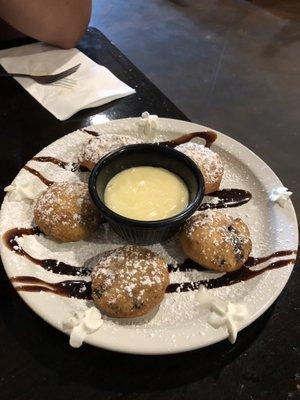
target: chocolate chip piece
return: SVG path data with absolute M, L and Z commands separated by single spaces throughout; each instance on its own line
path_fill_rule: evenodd
M 143 302 L 136 299 L 133 301 L 133 305 L 135 309 L 139 309 L 143 306 Z
M 93 293 L 97 296 L 95 297 L 99 298 L 103 295 L 104 291 L 102 288 L 98 288 L 93 291 Z

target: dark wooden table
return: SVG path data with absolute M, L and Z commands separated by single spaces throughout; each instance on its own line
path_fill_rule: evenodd
M 0 272 L 0 336 L 1 340 L 0 357 L 0 400 L 118 399 L 216 399 L 220 400 L 243 399 L 267 400 L 276 399 L 295 399 L 299 393 L 300 376 L 296 369 L 299 365 L 299 332 L 296 327 L 299 320 L 299 269 L 295 268 L 290 280 L 277 302 L 261 317 L 249 327 L 239 334 L 237 342 L 233 345 L 226 341 L 202 350 L 177 355 L 163 356 L 134 356 L 109 352 L 85 345 L 76 350 L 69 347 L 67 337 L 46 324 L 27 307 L 12 288 L 2 268 Z M 105 115 L 111 119 L 138 116 L 145 111 L 165 117 L 187 120 L 185 116 L 115 47 L 97 30 L 90 28 L 79 45 L 80 49 L 96 62 L 106 66 L 123 81 L 136 88 L 136 94 L 98 108 L 82 111 L 66 121 L 60 122 L 44 109 L 12 79 L 0 80 L 0 188 L 9 184 L 27 160 L 45 146 L 64 135 L 76 129 L 90 124 L 95 115 Z M 0 45 L 3 48 L 28 43 L 25 39 Z M 269 150 L 276 151 L 276 145 Z

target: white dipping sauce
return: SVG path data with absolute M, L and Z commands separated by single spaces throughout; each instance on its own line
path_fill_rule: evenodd
M 189 193 L 186 185 L 180 177 L 169 171 L 163 168 L 144 166 L 140 166 L 127 169 L 119 173 L 112 178 L 107 185 L 104 194 L 104 201 L 107 207 L 116 213 L 129 218 L 142 221 L 150 221 L 166 219 L 179 213 L 188 205 L 189 199 Z

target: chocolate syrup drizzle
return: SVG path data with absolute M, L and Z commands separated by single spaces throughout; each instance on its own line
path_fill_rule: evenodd
M 23 249 L 16 240 L 22 236 L 35 235 L 40 235 L 42 232 L 36 227 L 33 228 L 14 228 L 9 230 L 3 235 L 3 239 L 7 247 L 12 251 L 20 255 L 25 257 L 35 264 L 38 265 L 44 269 L 53 273 L 62 275 L 81 276 L 88 276 L 90 273 L 90 269 L 87 267 L 76 267 L 54 259 L 39 259 L 32 256 Z
M 96 132 L 91 130 L 85 129 L 81 129 L 81 131 L 89 134 L 96 137 L 100 135 Z
M 213 197 L 219 198 L 218 202 L 201 203 L 199 210 L 215 209 L 224 208 L 228 208 L 240 206 L 250 201 L 253 195 L 248 191 L 240 189 L 230 188 L 232 189 L 223 189 L 209 194 L 208 196 Z
M 268 270 L 284 267 L 294 261 L 294 259 L 283 259 L 274 261 L 267 266 L 259 270 L 253 270 L 249 268 L 277 257 L 284 257 L 294 255 L 298 252 L 291 250 L 278 251 L 268 256 L 258 258 L 250 257 L 246 262 L 239 270 L 225 274 L 217 278 L 201 280 L 194 282 L 172 283 L 166 288 L 166 293 L 183 292 L 197 290 L 202 285 L 209 289 L 232 285 L 242 281 L 246 281 L 259 275 Z M 19 245 L 17 239 L 23 235 L 30 235 L 41 234 L 38 228 L 14 228 L 4 233 L 3 238 L 4 242 L 9 249 L 26 258 L 48 271 L 58 274 L 77 276 L 88 276 L 91 270 L 87 267 L 77 267 L 52 259 L 41 260 L 31 256 Z M 11 277 L 12 282 L 22 284 L 16 287 L 16 290 L 34 292 L 44 291 L 53 293 L 67 297 L 74 297 L 80 299 L 91 299 L 91 283 L 83 280 L 67 280 L 56 283 L 50 283 L 34 277 L 26 276 Z M 171 264 L 168 267 L 169 272 L 180 271 L 189 271 L 194 270 L 201 271 L 206 269 L 192 260 L 186 259 L 183 263 L 175 265 Z
M 37 292 L 43 291 L 51 293 L 66 297 L 73 297 L 78 299 L 82 299 L 91 300 L 92 298 L 91 282 L 87 282 L 82 280 L 66 280 L 61 282 L 55 283 L 50 283 L 40 279 L 34 277 L 28 276 L 19 276 L 11 278 L 11 282 L 25 284 L 23 285 L 19 285 L 14 288 L 18 291 Z
M 216 278 L 200 280 L 195 282 L 172 283 L 166 288 L 166 293 L 183 292 L 193 291 L 199 289 L 201 285 L 209 289 L 219 288 L 225 286 L 230 286 L 237 283 L 251 279 L 261 274 L 266 271 L 283 267 L 294 261 L 294 259 L 285 259 L 274 261 L 267 266 L 259 270 L 253 270 L 249 267 L 260 264 L 266 261 L 279 256 L 290 256 L 295 254 L 298 252 L 291 250 L 277 251 L 269 256 L 256 258 L 250 257 L 242 267 L 236 271 L 230 272 Z M 178 264 L 178 268 L 171 266 L 171 271 L 179 270 L 180 271 L 196 270 L 201 271 L 206 269 L 193 261 L 189 260 L 185 260 L 183 264 Z M 170 264 L 168 267 L 170 272 Z M 188 263 L 191 261 L 191 264 Z
M 84 172 L 89 172 L 89 169 L 88 169 L 84 166 L 77 163 L 72 163 L 66 162 L 56 158 L 48 156 L 37 156 L 32 158 L 32 160 L 40 162 L 48 162 L 56 165 L 66 170 L 73 172 L 79 171 Z
M 54 182 L 49 180 L 43 176 L 40 172 L 26 165 L 23 168 L 32 174 L 37 177 L 47 186 L 51 186 Z
M 205 147 L 209 148 L 212 144 L 217 138 L 217 134 L 215 132 L 211 131 L 204 131 L 202 132 L 196 132 L 184 135 L 173 140 L 167 141 L 158 142 L 159 145 L 162 145 L 173 148 L 181 144 L 182 144 L 186 143 L 190 141 L 194 138 L 201 138 L 205 140 Z

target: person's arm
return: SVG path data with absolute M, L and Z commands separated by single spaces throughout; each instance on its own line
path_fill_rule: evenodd
M 64 48 L 69 48 L 74 47 L 85 31 L 90 19 L 91 9 L 91 0 L 0 0 L 0 17 L 16 29 L 29 36 L 41 41 Z

